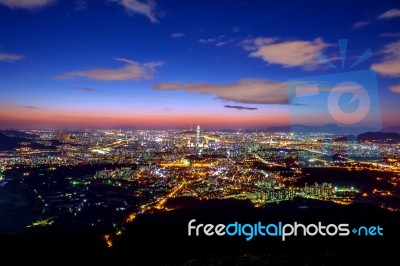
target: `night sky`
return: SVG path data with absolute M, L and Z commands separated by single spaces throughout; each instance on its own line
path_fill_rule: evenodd
M 377 85 L 375 98 L 379 98 L 380 111 L 373 119 L 381 119 L 384 127 L 400 125 L 400 3 L 396 1 L 256 1 L 99 0 L 0 0 L 0 128 L 81 127 L 104 128 L 121 127 L 148 128 L 189 128 L 198 124 L 205 128 L 262 128 L 293 123 L 314 124 L 331 123 L 326 117 L 317 115 L 321 104 L 326 102 L 327 93 L 301 101 L 293 100 L 287 90 L 287 81 L 350 71 L 372 70 L 376 73 Z M 348 39 L 346 58 L 343 69 L 338 39 Z M 369 48 L 373 55 L 350 70 L 350 66 Z M 330 67 L 316 58 L 319 52 L 326 56 L 337 69 Z M 378 123 L 368 119 L 362 124 Z

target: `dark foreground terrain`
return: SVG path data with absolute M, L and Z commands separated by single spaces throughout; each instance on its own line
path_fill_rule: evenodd
M 123 265 L 386 265 L 398 259 L 398 250 L 400 246 L 400 213 L 391 212 L 369 205 L 359 205 L 341 206 L 313 201 L 297 200 L 263 208 L 254 208 L 248 201 L 224 200 L 199 201 L 192 199 L 174 200 L 168 204 L 182 207 L 173 211 L 139 215 L 132 223 L 126 224 L 124 233 L 113 241 L 113 246 L 108 249 L 102 237 L 105 232 L 97 232 L 90 228 L 79 227 L 67 221 L 59 221 L 51 226 L 30 229 L 12 233 L 4 233 L 0 235 L 0 255 L 3 259 L 10 257 L 14 263 L 21 262 L 37 262 L 54 265 L 63 262 L 83 264 L 84 260 L 94 264 Z M 325 224 L 336 223 L 349 223 L 350 227 L 379 225 L 384 228 L 384 236 L 356 236 L 352 234 L 347 237 L 290 237 L 284 242 L 278 237 L 256 237 L 247 242 L 243 236 L 229 237 L 206 236 L 188 237 L 187 232 L 188 222 L 192 219 L 196 219 L 198 223 L 228 224 L 237 221 L 244 223 L 268 223 L 281 221 L 285 223 L 290 222 L 316 223 L 320 221 Z

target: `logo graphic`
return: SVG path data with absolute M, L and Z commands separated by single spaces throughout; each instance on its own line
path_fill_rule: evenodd
M 215 224 L 197 224 L 195 219 L 191 219 L 188 223 L 188 236 L 198 236 L 202 235 L 209 236 L 244 236 L 247 242 L 257 236 L 268 237 L 279 237 L 283 241 L 292 236 L 314 236 L 331 237 L 336 236 L 345 237 L 349 236 L 352 231 L 354 236 L 383 236 L 383 229 L 380 225 L 374 226 L 363 226 L 355 227 L 350 231 L 350 224 L 324 224 L 320 222 L 313 224 L 305 224 L 294 222 L 293 224 L 280 222 L 276 223 L 267 223 L 260 222 L 249 224 L 242 224 L 238 222 L 234 222 L 227 225 L 223 224 L 213 225 Z
M 328 108 L 329 112 L 333 119 L 340 123 L 345 124 L 355 124 L 361 122 L 367 115 L 370 109 L 370 98 L 368 92 L 359 84 L 352 82 L 343 82 L 334 87 L 330 92 L 327 100 Z M 347 112 L 342 109 L 339 104 L 341 97 L 346 94 L 352 94 L 352 97 L 349 103 L 350 104 L 357 101 L 358 107 L 352 112 Z
M 369 70 L 357 70 L 353 71 L 353 68 L 359 65 L 372 56 L 371 50 L 367 49 L 350 67 L 346 67 L 347 40 L 339 40 L 339 47 L 341 66 L 341 71 L 338 71 L 338 67 L 325 56 L 322 54 L 318 54 L 317 59 L 332 69 L 339 72 L 333 74 L 305 77 L 289 80 L 287 82 L 287 92 L 291 103 L 289 107 L 292 129 L 295 138 L 298 132 L 304 131 L 303 125 L 319 126 L 321 128 L 314 131 L 335 134 L 357 134 L 369 131 L 380 131 L 382 127 L 381 114 L 378 89 L 377 85 L 376 72 Z M 314 151 L 314 155 L 319 153 L 321 157 L 317 161 L 333 162 L 332 138 L 327 135 L 322 140 L 318 149 L 315 146 L 307 152 L 304 152 L 299 155 L 299 163 L 301 167 L 306 166 L 313 166 L 308 163 L 316 157 L 309 153 Z M 351 149 L 349 149 L 349 157 L 352 157 Z M 380 158 L 380 154 L 374 154 L 376 158 Z M 353 145 L 352 149 L 356 150 L 358 148 Z

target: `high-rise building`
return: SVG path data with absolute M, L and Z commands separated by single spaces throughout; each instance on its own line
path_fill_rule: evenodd
M 201 139 L 201 130 L 199 125 L 197 126 L 196 137 L 196 147 L 200 147 Z

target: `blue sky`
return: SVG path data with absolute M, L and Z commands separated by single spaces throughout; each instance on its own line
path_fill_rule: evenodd
M 400 96 L 400 7 L 397 1 L 277 1 L 219 1 L 69 0 L 0 0 L 0 127 L 36 127 L 40 126 L 85 127 L 116 127 L 129 125 L 146 128 L 184 128 L 201 123 L 207 127 L 257 128 L 294 123 L 321 124 L 330 121 L 327 114 L 316 119 L 312 111 L 327 99 L 326 92 L 302 105 L 294 105 L 287 92 L 287 80 L 306 79 L 310 76 L 325 75 L 349 71 L 348 67 L 368 48 L 374 55 L 351 70 L 355 71 L 372 69 L 377 75 L 377 89 L 383 126 L 400 125 L 400 119 L 397 115 Z M 338 44 L 338 39 L 348 39 L 346 65 L 342 71 Z M 327 56 L 338 69 L 333 69 L 314 58 L 320 52 Z M 299 115 L 292 116 L 293 106 Z M 367 118 L 361 124 L 369 123 Z

